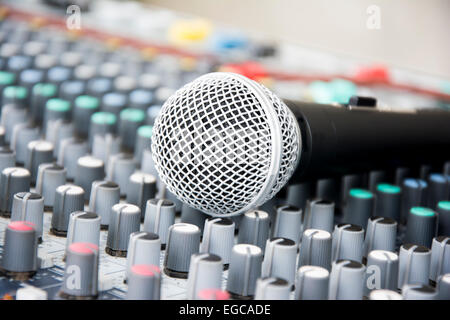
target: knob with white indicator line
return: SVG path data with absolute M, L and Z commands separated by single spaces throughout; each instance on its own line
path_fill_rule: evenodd
M 230 265 L 228 275 L 227 290 L 233 297 L 243 299 L 249 299 L 253 297 L 255 293 L 257 279 L 261 276 L 261 267 L 263 258 L 263 254 L 261 248 L 257 246 L 249 244 L 238 244 L 233 247 Z
M 324 268 L 327 270 L 331 270 L 331 262 L 332 238 L 330 233 L 326 231 L 317 229 L 307 229 L 303 234 L 300 249 L 300 253 L 298 262 L 298 266 L 304 266 L 308 265 L 313 266 L 319 266 Z
M 230 261 L 231 257 L 231 253 L 234 243 L 234 235 L 235 225 L 233 221 L 227 218 L 214 217 L 210 217 L 205 221 L 205 225 L 204 229 L 202 242 L 200 248 L 200 253 L 209 253 L 217 255 L 221 258 L 225 268 L 228 268 Z
M 129 181 L 130 176 L 135 172 L 136 166 L 132 154 L 120 153 L 109 157 L 107 169 L 107 179 L 116 183 L 119 185 L 120 189 L 121 196 L 126 196 L 127 189 Z
M 188 205 L 183 203 L 182 209 L 181 212 L 181 222 L 193 224 L 198 226 L 202 232 L 203 234 L 204 230 L 205 221 L 209 216 L 201 212 L 201 211 L 191 207 Z
M 75 242 L 68 247 L 67 252 L 64 276 L 59 296 L 64 299 L 73 300 L 78 300 L 82 299 L 86 300 L 98 298 L 98 275 L 99 253 L 98 248 L 95 244 L 82 242 Z
M 39 165 L 43 163 L 51 163 L 53 160 L 53 143 L 43 140 L 36 140 L 28 143 L 27 149 L 27 153 L 24 164 L 26 168 L 30 171 L 31 175 L 31 182 L 35 183 L 37 178 L 38 170 Z
M 55 197 L 57 187 L 61 185 L 65 184 L 67 171 L 65 168 L 60 166 L 55 163 L 44 163 L 39 166 L 38 171 L 36 183 L 36 193 L 40 194 L 44 199 L 44 207 L 51 210 L 53 208 Z
M 396 240 L 397 234 L 397 222 L 393 219 L 381 217 L 375 216 L 377 217 L 372 217 L 368 220 L 367 231 L 365 236 L 364 245 L 364 256 L 366 257 L 373 250 L 385 250 L 393 252 L 395 251 Z
M 129 182 L 126 189 L 126 196 L 127 202 L 137 205 L 141 209 L 142 213 L 142 220 L 144 219 L 145 209 L 147 200 L 154 198 L 156 194 L 156 178 L 152 175 L 141 172 L 134 172 L 129 178 Z
M 273 237 L 280 237 L 287 238 L 299 243 L 301 235 L 302 229 L 301 225 L 302 217 L 302 210 L 296 207 L 292 206 L 282 206 L 277 209 L 275 224 L 273 231 Z
M 1 148 L 0 146 L 0 172 L 9 167 L 14 167 L 16 162 L 15 159 L 15 152 L 7 147 L 6 146 L 2 146 Z
M 253 210 L 255 211 L 250 211 L 244 214 L 240 222 L 238 237 L 237 241 L 238 243 L 251 244 L 255 245 L 259 247 L 263 250 L 265 249 L 266 241 L 269 236 L 269 230 L 270 218 L 267 212 L 259 210 Z
M 187 285 L 187 300 L 196 300 L 200 291 L 206 289 L 221 289 L 223 264 L 220 257 L 214 254 L 206 253 L 196 253 L 191 256 L 188 276 Z
M 21 192 L 15 194 L 12 207 L 11 221 L 26 221 L 34 224 L 37 239 L 38 243 L 42 242 L 43 224 L 44 201 L 43 197 L 38 194 L 29 192 Z
M 283 279 L 287 281 L 290 289 L 294 287 L 295 271 L 297 252 L 298 245 L 293 240 L 285 238 L 274 238 L 267 240 L 263 262 L 262 264 L 261 277 L 274 277 Z
M 18 167 L 10 167 L 4 169 L 1 174 L 0 179 L 0 210 L 3 216 L 9 217 L 11 212 L 14 195 L 19 192 L 28 192 L 30 188 L 31 177 L 30 172 L 26 169 Z
M 399 267 L 398 282 L 397 286 L 400 290 L 405 284 L 428 284 L 430 272 L 431 250 L 425 247 L 412 244 L 404 244 L 400 247 L 399 256 Z
M 362 264 L 358 262 L 350 260 L 338 260 L 332 263 L 332 269 L 330 274 L 329 291 L 329 300 L 362 300 L 363 296 L 363 290 L 366 267 Z
M 430 279 L 430 280 L 436 282 L 440 276 L 445 274 L 450 273 L 450 237 L 446 236 L 441 236 L 433 238 L 431 249 Z
M 131 267 L 128 278 L 128 283 L 127 300 L 160 300 L 161 275 L 158 265 L 143 264 L 136 264 Z
M 298 269 L 297 274 L 295 297 L 296 300 L 328 300 L 329 271 L 321 267 L 315 266 L 303 266 Z
M 59 145 L 58 159 L 57 163 L 67 169 L 67 179 L 73 180 L 77 173 L 77 162 L 80 157 L 82 157 L 88 153 L 88 145 L 86 141 L 73 137 L 62 139 Z
M 75 185 L 65 184 L 57 187 L 56 191 L 52 217 L 51 224 L 51 231 L 54 235 L 59 236 L 66 236 L 68 227 L 70 214 L 75 211 L 83 211 L 84 207 L 84 190 L 80 187 Z
M 103 136 L 101 135 L 95 135 L 93 138 L 92 155 L 104 161 L 106 168 L 109 168 L 109 160 L 112 156 L 120 153 L 121 138 L 113 134 L 108 133 Z
M 332 261 L 343 259 L 353 260 L 354 261 L 361 262 L 363 257 L 364 235 L 364 229 L 358 225 L 346 224 L 336 224 L 333 234 L 332 247 Z
M 100 236 L 100 217 L 96 214 L 92 212 L 84 211 L 75 211 L 70 214 L 67 236 L 66 245 L 66 249 L 73 243 L 78 242 L 82 242 L 96 244 L 94 245 L 99 246 Z
M 184 223 L 177 223 L 170 226 L 167 240 L 167 244 L 164 261 L 164 271 L 169 277 L 182 278 L 186 279 L 188 275 L 190 260 L 192 255 L 199 252 L 200 238 L 200 229 L 195 225 Z
M 369 253 L 367 260 L 367 268 L 365 285 L 364 287 L 366 296 L 371 290 L 378 289 L 383 289 L 396 290 L 397 286 L 398 278 L 399 258 L 397 254 L 393 252 L 382 250 L 374 250 Z
M 368 219 L 372 216 L 373 212 L 374 201 L 374 197 L 373 193 L 367 190 L 361 189 L 351 189 L 348 194 L 347 201 L 343 210 L 344 210 L 343 222 L 360 226 L 365 229 L 367 224 Z
M 10 146 L 15 151 L 16 155 L 16 163 L 22 165 L 24 164 L 27 158 L 28 148 L 28 144 L 32 141 L 39 140 L 40 136 L 39 127 L 27 122 L 23 122 L 14 126 L 12 134 Z
M 437 289 L 439 292 L 439 299 L 442 300 L 450 300 L 450 272 L 439 277 L 438 281 L 437 282 Z
M 140 264 L 144 264 L 160 266 L 161 240 L 157 234 L 143 231 L 137 231 L 130 235 L 129 243 L 127 253 L 127 277 L 130 273 L 132 265 Z
M 91 194 L 89 200 L 89 210 L 95 213 L 100 216 L 101 220 L 101 229 L 108 229 L 110 221 L 111 210 L 112 206 L 120 202 L 120 193 L 119 186 L 113 182 L 107 181 L 93 181 L 91 188 Z
M 95 181 L 103 180 L 105 175 L 104 170 L 104 162 L 100 159 L 88 155 L 81 157 L 77 160 L 77 165 L 76 174 L 74 178 L 74 183 L 78 185 L 83 188 L 85 192 L 84 197 L 85 200 L 89 200 L 91 192 L 92 183 Z
M 174 224 L 175 220 L 175 204 L 169 200 L 163 199 L 158 199 L 154 198 L 147 201 L 147 203 L 143 228 L 144 231 L 151 232 L 159 235 L 161 241 L 162 249 L 164 249 L 166 245 L 168 236 L 168 231 L 170 226 Z
M 257 279 L 255 293 L 255 300 L 288 300 L 290 295 L 291 287 L 288 281 L 285 280 L 285 279 L 273 277 L 265 277 Z
M 334 217 L 334 213 L 335 207 L 334 202 L 320 199 L 316 199 L 309 202 L 307 206 L 306 213 L 305 217 L 304 230 L 309 229 L 317 229 L 324 230 L 330 233 L 333 231 Z

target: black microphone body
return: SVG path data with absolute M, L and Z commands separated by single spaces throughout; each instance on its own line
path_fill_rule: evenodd
M 367 171 L 374 168 L 392 168 L 396 166 L 409 166 L 413 167 L 425 163 L 430 164 L 443 162 L 450 159 L 450 112 L 444 110 L 434 109 L 401 110 L 394 111 L 368 107 L 318 104 L 284 100 L 297 119 L 301 132 L 302 145 L 300 159 L 297 168 L 290 181 L 298 182 L 350 173 L 357 173 Z

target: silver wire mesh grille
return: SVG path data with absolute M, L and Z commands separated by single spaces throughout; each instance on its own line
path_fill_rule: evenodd
M 258 97 L 251 91 L 246 83 L 232 74 L 217 73 L 202 77 L 184 86 L 166 101 L 154 126 L 152 137 L 152 151 L 155 165 L 162 180 L 168 188 L 173 193 L 182 201 L 204 212 L 215 215 L 232 214 L 240 212 L 251 203 L 260 203 L 275 195 L 291 175 L 296 165 L 299 148 L 299 131 L 294 118 L 284 103 L 266 89 L 261 87 L 275 108 L 278 119 L 269 119 Z M 268 122 L 276 120 L 280 122 L 283 149 L 280 166 L 276 180 L 265 199 L 256 199 L 261 190 L 268 176 L 272 157 L 272 133 Z

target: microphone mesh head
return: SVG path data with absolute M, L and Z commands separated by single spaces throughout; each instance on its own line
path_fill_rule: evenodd
M 265 87 L 240 75 L 229 73 L 211 73 L 198 78 L 177 91 L 167 100 L 155 122 L 152 135 L 152 155 L 157 170 L 162 181 L 173 194 L 189 205 L 211 215 L 234 215 L 243 213 L 260 205 L 271 198 L 283 187 L 294 171 L 300 156 L 300 131 L 295 117 L 286 105 Z

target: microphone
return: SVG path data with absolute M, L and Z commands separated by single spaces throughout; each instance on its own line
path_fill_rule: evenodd
M 289 180 L 297 182 L 308 179 L 327 177 L 366 169 L 374 165 L 412 164 L 431 157 L 446 160 L 450 157 L 450 112 L 439 110 L 403 110 L 399 111 L 370 107 L 319 104 L 293 101 L 283 101 L 262 85 L 238 74 L 217 72 L 203 75 L 175 92 L 164 104 L 154 124 L 152 139 L 152 157 L 162 182 L 182 201 L 205 213 L 216 216 L 231 216 L 241 214 L 261 205 L 274 196 Z

